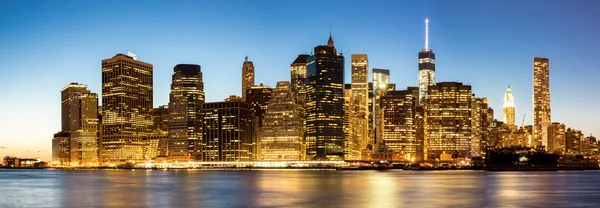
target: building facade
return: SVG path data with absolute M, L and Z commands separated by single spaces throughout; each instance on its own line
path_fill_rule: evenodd
M 306 110 L 307 114 L 306 127 L 306 131 L 307 159 L 316 160 L 340 160 L 344 158 L 344 129 L 343 125 L 344 109 L 344 55 L 337 53 L 331 35 L 327 45 L 321 45 L 314 48 L 314 54 L 307 58 L 307 95 Z
M 472 125 L 471 119 L 472 115 L 472 95 L 471 86 L 456 82 L 440 82 L 433 86 L 429 86 L 428 91 L 428 96 L 426 103 L 426 133 L 427 145 L 426 149 L 427 155 L 427 159 L 438 158 L 443 153 L 451 154 L 455 157 L 470 157 L 471 151 Z
M 254 85 L 255 79 L 255 68 L 253 62 L 248 60 L 248 58 L 246 55 L 242 68 L 242 99 L 245 99 L 247 91 L 250 87 Z
M 254 115 L 251 105 L 238 99 L 234 99 L 229 101 L 205 103 L 202 110 L 204 119 L 203 128 L 203 146 L 203 161 L 226 161 L 231 162 L 252 161 L 252 153 L 251 151 L 254 126 L 253 125 Z
M 426 33 L 425 48 L 421 50 L 418 54 L 418 63 L 419 77 L 418 77 L 420 102 L 428 97 L 428 87 L 436 84 L 436 80 L 435 73 L 435 54 L 429 46 L 428 35 L 428 19 L 426 19 Z
M 114 164 L 139 161 L 144 161 L 144 143 L 143 138 L 153 133 L 153 122 L 152 118 L 153 102 L 153 65 L 137 60 L 136 56 L 132 54 L 118 54 L 113 57 L 108 59 L 102 60 L 102 136 L 100 140 L 102 148 L 102 156 L 103 163 Z
M 71 83 L 61 90 L 61 95 L 62 101 L 61 105 L 62 115 L 63 131 L 69 134 L 69 161 L 71 165 L 82 165 L 87 166 L 98 165 L 98 127 L 99 123 L 98 116 L 98 95 L 88 90 L 86 85 L 75 83 Z
M 416 114 L 416 109 L 418 101 L 418 87 L 409 87 L 405 90 L 390 91 L 381 97 L 381 107 L 383 111 L 383 139 L 389 150 L 393 151 L 394 159 L 409 160 L 416 159 L 417 149 L 418 144 L 417 140 L 415 120 Z
M 168 105 L 163 105 L 156 108 L 154 108 L 152 113 L 153 115 L 153 128 L 155 133 L 164 134 L 168 135 L 168 131 L 169 113 Z
M 545 149 L 549 152 L 553 153 L 564 154 L 566 151 L 565 141 L 566 131 L 566 125 L 561 123 L 556 122 L 552 122 L 548 130 L 548 136 L 549 138 L 548 147 Z
M 351 132 L 350 134 L 356 138 L 359 151 L 366 149 L 369 142 L 369 115 L 370 117 L 369 108 L 369 66 L 367 54 L 351 54 L 351 59 L 352 68 L 351 75 L 351 107 L 355 111 L 350 116 L 349 121 L 352 125 Z
M 168 109 L 169 114 L 168 127 L 169 136 L 168 145 L 168 151 L 169 160 L 174 161 L 198 161 L 202 159 L 202 109 L 205 99 L 204 87 L 202 77 L 201 66 L 192 64 L 179 64 L 174 67 Z
M 301 160 L 302 153 L 301 149 L 302 145 L 302 121 L 298 115 L 298 110 L 291 87 L 290 82 L 284 81 L 277 83 L 277 87 L 273 90 L 272 95 L 264 115 L 263 124 L 260 133 L 260 142 L 261 160 L 272 161 L 276 161 L 291 160 L 296 161 Z
M 509 85 L 508 87 L 504 97 L 504 101 L 503 112 L 504 122 L 508 125 L 515 125 L 515 114 L 514 95 L 511 90 Z
M 550 96 L 549 79 L 549 58 L 534 57 L 533 74 L 533 130 L 534 140 L 537 145 L 548 147 L 548 129 L 550 125 L 551 121 Z
M 261 151 L 260 152 L 261 143 L 259 136 L 263 126 L 263 119 L 270 101 L 272 98 L 273 89 L 269 86 L 265 86 L 261 83 L 260 85 L 254 85 L 249 88 L 246 93 L 246 102 L 251 104 L 254 113 L 254 117 L 255 121 L 253 121 L 254 127 L 254 136 L 252 139 L 252 156 L 253 160 L 259 160 Z

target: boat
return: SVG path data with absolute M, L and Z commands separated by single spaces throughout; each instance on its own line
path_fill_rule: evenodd
M 376 170 L 388 170 L 393 168 L 392 164 L 388 161 L 375 161 L 374 163 L 373 161 L 373 166 L 375 169 Z

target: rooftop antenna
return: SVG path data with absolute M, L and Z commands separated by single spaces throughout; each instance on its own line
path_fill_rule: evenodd
M 428 33 L 428 23 L 429 21 L 427 17 L 425 20 L 425 27 L 426 25 L 425 32 L 425 50 L 428 50 L 429 48 Z
M 245 56 L 245 62 L 248 62 L 248 56 Z

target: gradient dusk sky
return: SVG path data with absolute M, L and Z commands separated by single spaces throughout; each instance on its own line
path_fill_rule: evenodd
M 346 83 L 350 81 L 350 55 L 354 53 L 368 53 L 370 67 L 391 69 L 391 82 L 401 88 L 417 85 L 417 54 L 424 46 L 424 18 L 430 18 L 430 46 L 436 54 L 436 81 L 458 81 L 472 85 L 475 96 L 488 98 L 497 119 L 502 120 L 503 96 L 509 84 L 515 95 L 517 122 L 520 126 L 524 113 L 526 125 L 532 123 L 532 74 L 533 56 L 550 57 L 550 77 L 552 121 L 565 123 L 569 127 L 580 129 L 586 134 L 600 135 L 599 121 L 600 83 L 596 60 L 600 57 L 600 12 L 600 1 L 531 0 L 487 1 L 448 0 L 432 1 L 319 1 L 315 0 L 195 1 L 52 1 L 40 0 L 34 1 L 2 0 L 0 4 L 0 145 L 0 156 L 35 157 L 50 160 L 52 135 L 60 130 L 60 89 L 72 82 L 86 83 L 93 92 L 101 93 L 101 61 L 118 53 L 134 52 L 140 60 L 154 65 L 154 106 L 167 105 L 173 67 L 180 63 L 201 64 L 207 101 L 219 101 L 231 95 L 241 95 L 241 68 L 245 55 L 254 62 L 256 69 L 256 82 L 272 86 L 278 81 L 290 80 L 289 66 L 298 54 L 309 53 L 317 45 L 326 44 L 331 25 L 336 48 L 346 56 Z

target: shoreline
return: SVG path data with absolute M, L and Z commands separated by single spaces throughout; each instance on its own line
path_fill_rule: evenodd
M 22 168 L 0 167 L 0 169 L 29 170 L 67 170 L 65 171 L 76 170 L 161 170 L 166 171 L 189 170 L 230 170 L 241 171 L 264 170 L 323 170 L 346 171 L 380 171 L 384 172 L 390 170 L 415 171 L 475 171 L 498 172 L 521 172 L 542 171 L 546 172 L 567 171 L 600 170 L 600 168 L 562 167 L 558 168 L 490 168 L 486 169 L 476 168 L 434 168 L 412 169 L 408 169 L 396 168 L 384 170 L 379 170 L 375 168 L 364 168 L 360 169 L 348 168 L 324 167 L 255 167 L 251 168 L 247 167 L 214 167 L 192 168 L 127 168 L 105 167 L 53 167 L 31 168 Z

